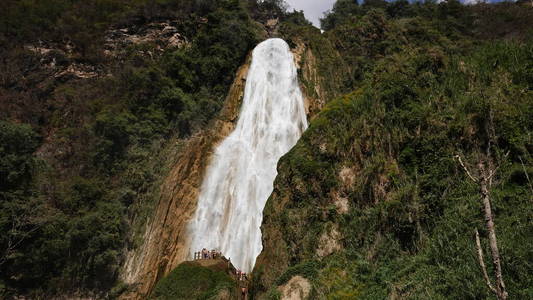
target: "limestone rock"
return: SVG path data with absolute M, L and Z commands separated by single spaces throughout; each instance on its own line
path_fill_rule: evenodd
M 306 279 L 300 276 L 295 276 L 288 281 L 284 286 L 277 287 L 281 294 L 281 300 L 302 300 L 307 299 L 309 295 L 311 290 L 311 286 L 310 282 Z
M 338 228 L 335 226 L 328 231 L 325 231 L 321 236 L 318 243 L 318 247 L 316 252 L 319 257 L 324 257 L 329 255 L 342 249 L 342 246 L 340 242 L 341 234 L 339 233 Z
M 117 56 L 126 50 L 128 46 L 149 43 L 155 44 L 160 52 L 168 48 L 179 48 L 187 45 L 188 43 L 187 39 L 178 32 L 175 21 L 164 21 L 166 22 L 152 23 L 136 27 L 128 28 L 111 29 L 107 31 L 105 41 L 105 49 L 104 54 L 107 56 Z
M 297 67 L 301 73 L 300 83 L 304 99 L 304 103 L 307 115 L 309 120 L 312 120 L 315 115 L 322 109 L 326 101 L 326 96 L 321 87 L 323 79 L 317 74 L 317 67 L 318 67 L 316 58 L 312 51 L 306 44 L 301 41 L 296 41 L 296 47 L 292 50 Z
M 350 209 L 349 203 L 349 199 L 340 195 L 338 194 L 340 193 L 333 193 L 334 206 L 335 204 L 337 211 L 337 213 L 341 214 L 345 214 L 349 212 L 349 207 Z

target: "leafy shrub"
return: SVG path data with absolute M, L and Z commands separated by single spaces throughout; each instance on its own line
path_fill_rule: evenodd
M 3 121 L 0 122 L 0 191 L 5 192 L 15 189 L 25 189 L 31 181 L 35 167 L 35 160 L 32 155 L 39 145 L 39 136 L 34 132 L 30 126 L 15 124 Z
M 182 263 L 164 278 L 158 282 L 151 296 L 152 299 L 211 299 L 216 296 L 221 290 L 226 290 L 233 295 L 237 287 L 235 281 L 227 274 L 223 271 L 203 267 L 196 263 Z

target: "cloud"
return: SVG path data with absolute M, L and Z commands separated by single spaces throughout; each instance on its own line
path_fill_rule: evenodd
M 331 9 L 336 0 L 285 0 L 290 6 L 290 8 L 298 10 L 303 10 L 306 17 L 308 19 L 317 27 L 321 26 L 320 25 L 319 19 L 323 17 L 324 12 Z
M 331 10 L 336 0 L 285 0 L 290 5 L 290 9 L 303 10 L 306 17 L 309 20 L 317 27 L 320 27 L 319 19 L 323 17 L 324 11 Z M 498 2 L 503 0 L 459 0 L 467 5 L 474 4 L 478 2 Z M 437 2 L 441 2 L 445 0 L 437 0 Z M 360 3 L 364 2 L 364 0 L 361 0 Z

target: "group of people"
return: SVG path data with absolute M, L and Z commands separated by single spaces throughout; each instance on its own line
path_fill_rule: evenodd
M 247 273 L 244 272 L 240 270 L 236 270 L 235 274 L 236 276 L 237 281 L 239 281 L 239 285 L 241 289 L 241 295 L 243 300 L 247 299 L 248 289 L 247 290 L 248 282 L 248 278 Z
M 222 257 L 221 252 L 214 250 L 212 250 L 210 251 L 205 248 L 204 247 L 201 251 L 197 252 L 194 253 L 194 260 L 207 259 L 215 259 L 220 258 Z
M 248 278 L 247 273 L 244 272 L 240 270 L 236 270 L 236 276 L 238 281 L 248 281 Z

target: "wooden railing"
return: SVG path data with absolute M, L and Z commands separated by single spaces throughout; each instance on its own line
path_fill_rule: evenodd
M 215 259 L 222 258 L 222 256 L 221 252 L 214 250 L 210 250 L 212 251 L 205 250 L 207 251 L 199 251 L 194 253 L 194 260 L 211 259 Z

